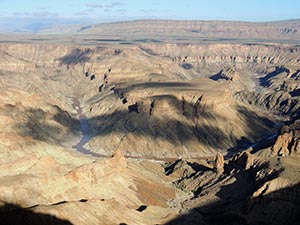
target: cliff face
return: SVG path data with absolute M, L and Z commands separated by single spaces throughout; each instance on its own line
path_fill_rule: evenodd
M 265 72 L 272 68 L 284 66 L 291 70 L 300 65 L 300 58 L 299 56 L 300 48 L 292 45 L 252 44 L 211 44 L 203 45 L 181 44 L 141 44 L 138 46 L 118 48 L 102 47 L 81 47 L 57 45 L 29 44 L 4 44 L 0 46 L 1 57 L 3 58 L 1 66 L 2 70 L 9 69 L 10 65 L 15 66 L 10 70 L 19 69 L 34 70 L 38 68 L 56 67 L 64 65 L 73 68 L 82 69 L 83 64 L 86 69 L 104 69 L 105 65 L 101 66 L 100 60 L 119 62 L 118 60 L 126 58 L 131 62 L 122 69 L 123 73 L 133 67 L 133 59 L 143 64 L 150 66 L 150 59 L 154 61 L 151 69 L 157 68 L 157 72 L 163 69 L 168 73 L 168 68 L 175 69 L 177 63 L 182 69 L 183 76 L 192 72 L 197 72 L 198 75 L 206 76 L 213 75 L 204 72 L 216 73 L 227 67 L 238 70 L 253 68 L 253 72 Z M 120 67 L 115 67 L 116 71 L 120 71 Z M 169 68 L 164 64 L 169 61 Z M 158 65 L 161 60 L 161 66 Z
M 1 44 L 0 49 L 0 99 L 0 196 L 1 218 L 20 213 L 12 204 L 37 214 L 49 214 L 76 224 L 164 224 L 169 221 L 180 222 L 176 216 L 181 215 L 185 221 L 218 224 L 226 218 L 233 222 L 249 224 L 268 223 L 265 214 L 281 225 L 287 215 L 290 223 L 297 221 L 296 214 L 300 203 L 291 196 L 299 196 L 299 92 L 299 47 L 288 45 L 268 45 L 218 44 L 204 45 L 146 44 L 135 46 L 112 47 L 17 44 Z M 94 153 L 102 154 L 102 159 L 77 153 L 72 147 L 82 140 L 82 136 L 88 138 L 85 148 Z M 282 128 L 277 137 L 278 118 L 294 122 Z M 266 149 L 255 149 L 258 140 L 269 144 Z M 84 134 L 82 122 L 88 129 Z M 192 215 L 185 216 L 190 210 Z M 274 207 L 273 202 L 280 203 Z
M 291 46 L 275 45 L 262 45 L 218 44 L 198 45 L 164 44 L 166 45 L 142 44 L 141 49 L 149 53 L 172 58 L 173 61 L 184 67 L 186 65 L 191 65 L 185 70 L 190 70 L 190 73 L 194 72 L 196 76 L 200 74 L 202 76 L 210 76 L 219 73 L 222 69 L 225 74 L 227 73 L 232 77 L 235 72 L 239 74 L 244 73 L 238 78 L 243 79 L 251 72 L 253 78 L 255 75 L 261 75 L 276 67 L 276 66 L 280 67 L 283 65 L 288 68 L 291 67 L 291 69 L 300 65 L 300 60 L 299 56 L 300 48 Z
M 300 147 L 299 143 L 300 137 L 300 121 L 296 119 L 292 124 L 287 126 L 287 125 L 281 128 L 280 133 L 276 140 L 275 144 L 273 145 L 271 149 L 274 154 L 280 156 L 299 156 Z
M 271 111 L 275 114 L 287 118 L 297 118 L 299 115 L 299 109 L 300 105 L 299 98 L 299 86 L 300 88 L 298 66 L 292 66 L 288 67 L 276 67 L 268 71 L 264 76 L 260 77 L 258 81 L 263 88 L 261 88 L 257 91 L 243 90 L 235 93 L 235 97 L 241 101 L 260 107 L 261 109 Z
M 273 224 L 278 225 L 283 223 L 298 224 L 299 199 L 300 191 L 298 171 L 299 167 L 299 157 L 283 156 L 261 158 L 246 151 L 238 154 L 229 160 L 222 161 L 217 154 L 215 162 L 211 161 L 197 160 L 179 160 L 166 166 L 166 174 L 173 180 L 173 184 L 178 188 L 190 194 L 180 204 L 182 210 L 189 210 L 189 213 L 180 216 L 167 224 L 219 224 L 223 223 L 232 224 Z M 268 151 L 266 148 L 260 151 Z M 279 141 L 276 145 L 280 145 Z
M 8 87 L 27 92 L 45 99 L 48 103 L 57 106 L 71 117 L 74 110 L 71 97 L 81 98 L 83 112 L 87 114 L 93 135 L 90 144 L 91 150 L 98 153 L 111 155 L 119 145 L 127 155 L 154 157 L 174 157 L 182 154 L 187 157 L 206 156 L 213 156 L 216 150 L 220 151 L 234 148 L 242 142 L 252 142 L 271 132 L 273 128 L 272 117 L 258 111 L 247 103 L 278 113 L 279 109 L 287 115 L 293 115 L 298 109 L 297 82 L 297 69 L 299 65 L 299 48 L 291 46 L 267 45 L 218 44 L 204 45 L 145 44 L 138 46 L 128 46 L 121 48 L 99 47 L 78 47 L 54 45 L 9 45 L 1 45 L 1 50 L 4 60 L 0 66 L 3 74 L 1 80 L 3 88 Z M 68 130 L 71 137 L 77 134 L 70 131 L 80 123 L 76 119 L 63 125 L 66 138 Z M 129 113 L 129 107 L 136 107 L 135 112 Z M 30 117 L 31 123 L 35 124 L 35 117 Z M 90 79 L 91 74 L 95 74 L 95 80 Z M 13 74 L 23 78 L 17 80 Z M 139 146 L 143 146 L 144 151 L 140 151 Z M 277 78 L 284 75 L 282 79 Z M 291 93 L 295 94 L 290 98 Z

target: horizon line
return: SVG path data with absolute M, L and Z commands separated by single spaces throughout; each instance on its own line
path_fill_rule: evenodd
M 219 22 L 238 22 L 255 23 L 259 23 L 278 22 L 296 21 L 299 20 L 300 22 L 300 17 L 298 18 L 281 19 L 269 20 L 262 20 L 258 21 L 250 20 L 244 20 L 222 19 L 180 19 L 158 18 L 139 18 L 117 19 L 115 20 L 103 18 L 83 17 L 8 17 L 0 16 L 0 21 L 3 19 L 7 19 L 12 20 L 10 19 L 23 20 L 55 20 L 76 21 L 76 19 L 79 23 L 80 21 L 94 23 L 90 20 L 98 20 L 94 22 L 96 23 L 115 23 L 124 22 L 145 21 L 188 21 Z M 107 20 L 105 21 L 101 22 L 101 20 Z M 112 20 L 110 21 L 106 21 L 108 20 Z

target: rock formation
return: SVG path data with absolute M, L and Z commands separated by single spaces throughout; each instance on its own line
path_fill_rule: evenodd
M 254 165 L 255 161 L 255 157 L 248 152 L 241 152 L 243 153 L 236 154 L 232 159 L 230 163 L 231 164 L 235 164 L 234 166 L 235 168 L 239 168 L 247 170 L 251 168 Z
M 293 44 L 243 43 L 219 44 L 215 43 L 195 44 L 154 43 L 93 45 L 91 42 L 63 44 L 63 37 L 58 44 L 24 41 L 30 43 L 1 43 L 0 49 L 0 223 L 6 219 L 10 225 L 13 217 L 22 222 L 27 215 L 36 224 L 202 224 L 269 224 L 296 224 L 299 220 L 299 151 L 300 67 L 299 46 Z M 195 31 L 184 31 L 197 35 L 196 23 L 182 22 L 178 26 L 186 26 Z M 249 29 L 249 35 L 263 32 L 264 28 L 257 24 Z M 269 24 L 281 38 L 284 31 L 273 24 Z M 173 27 L 173 22 L 166 22 L 164 26 L 168 30 Z M 143 26 L 143 22 L 131 22 L 138 25 L 133 30 Z M 290 40 L 297 36 L 297 31 L 293 37 L 287 29 Z M 293 23 L 288 29 L 294 30 Z M 247 25 L 238 23 L 242 27 Z M 265 38 L 272 38 L 266 34 Z
M 219 153 L 218 152 L 215 158 L 214 165 L 214 170 L 218 173 L 223 173 L 224 169 L 224 157 Z
M 294 123 L 288 126 L 284 126 L 281 130 L 280 135 L 278 136 L 276 141 L 272 148 L 272 150 L 276 155 L 281 156 L 289 156 L 287 155 L 295 156 L 299 156 L 300 154 L 300 120 L 295 120 Z

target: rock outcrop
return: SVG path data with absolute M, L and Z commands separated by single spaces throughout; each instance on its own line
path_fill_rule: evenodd
M 0 65 L 2 73 L 9 74 L 15 72 L 21 78 L 17 80 L 7 75 L 1 76 L 1 84 L 6 95 L 22 93 L 47 102 L 54 109 L 44 111 L 32 110 L 34 103 L 22 107 L 24 117 L 22 120 L 24 126 L 19 126 L 15 131 L 28 124 L 27 128 L 18 131 L 18 135 L 26 135 L 53 142 L 62 143 L 69 137 L 75 137 L 80 131 L 78 118 L 74 120 L 74 109 L 71 96 L 79 97 L 84 96 L 80 100 L 83 111 L 89 119 L 88 123 L 93 136 L 89 142 L 89 147 L 92 152 L 104 155 L 112 155 L 115 149 L 121 148 L 124 154 L 136 157 L 163 158 L 213 156 L 218 152 L 238 147 L 243 137 L 254 143 L 274 130 L 274 118 L 267 114 L 262 113 L 254 108 L 262 102 L 267 106 L 264 110 L 279 111 L 287 115 L 296 114 L 298 106 L 298 96 L 290 97 L 290 93 L 298 88 L 296 84 L 299 48 L 291 45 L 275 45 L 217 44 L 201 45 L 145 44 L 138 46 L 126 46 L 115 54 L 115 47 L 91 47 L 32 44 L 25 45 L 3 44 L 1 50 L 12 67 L 6 67 L 7 62 Z M 280 85 L 273 81 L 277 76 L 271 78 L 272 85 L 265 89 L 273 91 L 268 94 L 262 91 L 263 97 L 239 92 L 246 89 L 253 90 L 255 82 L 254 72 L 260 76 L 265 73 L 270 73 L 277 68 L 283 68 L 282 63 L 290 72 L 289 76 L 281 69 L 285 82 L 282 87 L 284 94 L 279 94 L 283 91 L 275 91 Z M 217 82 L 207 78 L 222 71 L 230 80 L 222 79 Z M 17 103 L 8 101 L 2 108 L 6 111 Z M 128 113 L 128 106 L 137 106 L 137 113 Z M 85 77 L 87 72 L 96 76 L 92 82 Z M 182 62 L 194 65 L 188 70 L 182 68 Z M 108 82 L 99 94 L 99 86 L 104 80 Z M 7 114 L 6 118 L 22 122 Z M 18 106 L 15 111 L 20 110 L 22 106 Z M 24 52 L 17 51 L 23 47 Z M 50 134 L 44 131 L 51 130 Z M 101 64 L 97 63 L 101 58 Z M 48 96 L 44 100 L 42 96 Z M 149 54 L 150 49 L 153 54 Z
M 224 157 L 219 153 L 218 152 L 215 158 L 214 165 L 214 170 L 218 173 L 223 173 L 224 169 Z
M 298 120 L 297 119 L 294 123 L 288 126 L 284 126 L 281 130 L 279 135 L 275 143 L 271 148 L 274 153 L 279 156 L 299 156 L 300 154 L 300 121 Z
M 10 215 L 15 215 L 23 224 L 26 219 L 22 219 L 23 211 L 28 209 L 28 214 L 52 215 L 63 221 L 68 221 L 73 224 L 116 224 L 125 223 L 129 224 L 136 223 L 142 224 L 159 223 L 165 223 L 176 215 L 176 211 L 168 207 L 168 202 L 175 198 L 176 191 L 164 181 L 162 168 L 156 163 L 146 161 L 126 160 L 119 149 L 112 158 L 102 160 L 83 156 L 69 150 L 53 146 L 33 140 L 32 146 L 24 146 L 20 149 L 20 144 L 14 144 L 13 140 L 9 146 L 0 145 L 1 155 L 7 157 L 1 157 L 0 192 L 1 221 L 7 221 Z M 45 216 L 43 224 L 53 224 L 53 221 Z M 147 206 L 143 212 L 135 211 L 141 205 Z M 10 209 L 8 205 L 15 205 L 16 209 Z M 13 148 L 14 155 L 11 154 Z
M 102 47 L 86 46 L 34 44 L 1 44 L 0 49 L 0 107 L 0 219 L 13 213 L 34 213 L 40 216 L 46 214 L 55 221 L 76 224 L 166 224 L 180 216 L 188 216 L 192 211 L 194 224 L 209 224 L 232 223 L 253 225 L 270 221 L 266 217 L 274 217 L 274 224 L 291 223 L 297 221 L 296 213 L 299 208 L 299 119 L 299 47 L 294 45 L 264 44 L 208 44 L 202 45 L 164 44 L 123 45 Z M 97 157 L 76 152 L 73 146 L 85 138 L 85 153 L 98 153 Z M 269 142 L 265 149 L 255 149 L 259 140 Z M 283 118 L 286 124 L 278 134 L 274 136 Z M 134 106 L 133 113 L 128 113 L 128 106 Z M 209 79 L 213 75 L 220 75 L 221 79 Z M 82 120 L 90 132 L 84 132 Z
M 234 164 L 233 168 L 240 168 L 246 170 L 250 169 L 255 163 L 255 158 L 251 153 L 247 152 L 242 152 L 237 154 L 231 159 L 230 164 Z
M 180 203 L 183 211 L 193 208 L 201 215 L 196 216 L 192 213 L 180 217 L 174 221 L 183 222 L 188 221 L 189 216 L 194 218 L 192 223 L 198 223 L 219 224 L 225 221 L 229 224 L 248 224 L 252 225 L 262 223 L 281 224 L 285 221 L 291 224 L 297 224 L 297 210 L 299 210 L 299 201 L 297 200 L 300 193 L 299 178 L 296 170 L 300 168 L 297 159 L 287 157 L 280 161 L 275 158 L 266 160 L 246 152 L 237 155 L 230 160 L 225 160 L 225 169 L 222 175 L 215 173 L 215 162 L 212 162 L 213 168 L 207 165 L 206 161 L 190 162 L 186 163 L 193 169 L 188 176 L 179 173 L 180 168 L 167 175 L 175 179 L 174 185 L 187 193 L 192 193 L 192 195 L 186 195 L 185 199 Z M 222 157 L 218 156 L 217 159 Z

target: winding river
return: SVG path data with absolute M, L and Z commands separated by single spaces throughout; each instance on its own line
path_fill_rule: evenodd
M 83 154 L 92 156 L 97 157 L 111 157 L 111 155 L 104 155 L 95 153 L 91 151 L 85 147 L 87 143 L 91 140 L 92 136 L 92 131 L 89 124 L 89 120 L 83 111 L 78 98 L 72 97 L 72 107 L 76 110 L 77 118 L 79 119 L 81 132 L 82 135 L 80 139 L 76 144 L 72 146 L 73 149 Z M 137 156 L 125 155 L 126 158 L 140 159 L 144 159 L 160 161 L 171 161 L 176 160 L 179 158 L 177 157 L 169 157 L 165 158 L 155 157 L 145 157 Z M 252 147 L 252 148 L 260 144 L 273 139 L 277 137 L 279 135 L 277 134 L 271 134 L 254 144 L 247 146 L 247 148 L 240 149 L 240 151 L 244 151 L 244 150 L 249 148 Z M 224 157 L 229 158 L 230 158 L 236 153 L 238 152 L 234 151 L 228 151 L 226 156 Z M 210 157 L 192 157 L 189 159 L 214 159 L 214 156 Z
M 97 154 L 87 149 L 85 146 L 91 139 L 92 137 L 92 132 L 88 121 L 89 121 L 86 115 L 83 113 L 82 108 L 80 104 L 80 102 L 78 98 L 72 98 L 72 106 L 77 112 L 77 114 L 79 119 L 82 136 L 80 140 L 77 144 L 73 145 L 72 148 L 79 152 L 84 154 L 93 156 L 98 157 L 104 157 L 104 155 Z

